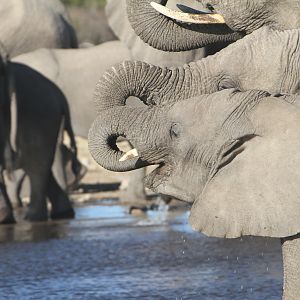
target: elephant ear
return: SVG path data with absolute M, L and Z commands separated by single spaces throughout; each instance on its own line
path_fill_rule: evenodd
M 206 185 L 200 196 L 193 204 L 189 220 L 193 229 L 200 231 L 209 236 L 234 238 L 246 235 L 277 237 L 291 236 L 300 232 L 300 110 L 297 103 L 291 104 L 281 98 L 268 97 L 250 113 L 250 119 L 255 128 L 257 135 L 243 144 L 234 159 L 226 165 L 222 167 Z
M 108 21 L 109 25 L 119 39 L 121 41 L 127 46 L 131 53 L 132 59 L 137 60 L 144 61 L 151 64 L 156 65 L 168 67 L 174 66 L 174 67 L 183 65 L 183 64 L 199 60 L 205 56 L 205 50 L 201 49 L 175 53 L 170 53 L 158 50 L 151 47 L 145 43 L 136 35 L 129 22 L 127 17 L 126 6 L 126 0 L 108 0 L 106 7 L 106 14 Z

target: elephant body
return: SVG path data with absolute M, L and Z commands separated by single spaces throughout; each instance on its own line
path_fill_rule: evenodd
M 102 111 L 92 125 L 89 135 L 89 149 L 95 160 L 105 168 L 115 171 L 127 171 L 150 165 L 159 165 L 156 169 L 145 178 L 146 186 L 155 191 L 193 204 L 189 220 L 193 228 L 210 236 L 235 238 L 245 235 L 269 236 L 283 238 L 285 277 L 285 299 L 296 299 L 300 298 L 299 279 L 292 274 L 298 274 L 299 267 L 298 256 L 300 250 L 298 238 L 284 239 L 296 235 L 300 229 L 300 191 L 298 182 L 300 158 L 299 151 L 300 132 L 299 128 L 300 116 L 300 96 L 284 96 L 272 97 L 269 93 L 261 91 L 240 92 L 232 89 L 227 89 L 213 94 L 205 95 L 162 105 L 142 108 L 112 107 Z M 137 157 L 131 158 L 116 148 L 115 141 L 118 136 L 125 136 L 134 146 L 137 152 Z
M 58 218 L 70 218 L 74 216 L 74 212 L 67 195 L 59 186 L 56 181 L 51 170 L 58 141 L 58 137 L 61 130 L 66 130 L 69 134 L 75 157 L 76 155 L 76 146 L 73 133 L 71 126 L 68 105 L 64 96 L 59 89 L 53 87 L 52 83 L 40 74 L 35 71 L 20 64 L 14 63 L 10 63 L 10 69 L 14 79 L 15 93 L 17 101 L 17 118 L 16 151 L 12 165 L 14 169 L 22 168 L 29 177 L 31 190 L 30 198 L 30 202 L 26 216 L 27 220 L 36 221 L 46 220 L 48 218 L 46 197 L 48 197 L 52 205 L 51 217 L 55 219 Z M 7 215 L 3 214 L 0 221 L 7 219 Z M 7 210 L 3 210 L 6 214 L 12 213 Z M 33 86 L 28 85 L 29 79 Z
M 147 186 L 157 192 L 168 195 L 193 204 L 190 219 L 193 228 L 211 236 L 235 238 L 244 235 L 281 237 L 284 263 L 284 300 L 300 299 L 299 262 L 300 247 L 299 236 L 299 199 L 298 168 L 300 161 L 299 151 L 300 85 L 300 4 L 298 0 L 223 0 L 199 1 L 209 14 L 197 13 L 188 7 L 178 7 L 195 14 L 176 13 L 159 4 L 166 5 L 166 0 L 156 0 L 150 5 L 151 0 L 126 0 L 128 20 L 136 34 L 145 42 L 157 49 L 170 52 L 187 51 L 222 42 L 233 43 L 226 48 L 212 56 L 178 67 L 155 66 L 139 61 L 128 61 L 116 66 L 105 74 L 97 84 L 96 97 L 98 115 L 89 132 L 89 149 L 95 160 L 109 170 L 123 172 L 153 165 L 159 165 L 145 180 Z M 117 136 L 125 136 L 136 148 L 125 154 L 116 147 Z M 149 107 L 131 109 L 125 106 L 128 96 L 136 96 Z
M 0 13 L 1 21 L 0 32 L 1 40 L 10 56 L 13 57 L 23 53 L 32 51 L 38 48 L 44 47 L 51 48 L 77 48 L 77 40 L 75 32 L 70 22 L 63 4 L 58 0 L 13 0 L 7 1 L 1 0 Z

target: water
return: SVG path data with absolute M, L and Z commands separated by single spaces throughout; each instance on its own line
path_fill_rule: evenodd
M 126 214 L 127 209 L 120 206 L 88 206 L 76 209 L 78 219 L 70 221 L 41 223 L 32 225 L 24 223 L 13 226 L 4 226 L 0 228 L 0 299 L 98 299 L 105 300 L 134 299 L 223 299 L 281 299 L 282 277 L 282 266 L 279 240 L 250 238 L 231 240 L 208 238 L 198 233 L 193 233 L 187 223 L 187 213 L 169 213 L 165 210 L 150 213 L 144 218 L 135 218 Z

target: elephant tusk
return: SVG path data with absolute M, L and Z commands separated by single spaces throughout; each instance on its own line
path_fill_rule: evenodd
M 172 19 L 186 23 L 201 24 L 224 24 L 226 23 L 222 15 L 218 14 L 210 13 L 202 13 L 196 14 L 186 13 L 178 11 L 172 10 L 166 7 L 155 2 L 151 2 L 151 6 L 161 14 Z
M 131 159 L 135 157 L 138 157 L 138 152 L 136 148 L 133 149 L 125 153 L 119 160 L 120 162 L 125 161 Z

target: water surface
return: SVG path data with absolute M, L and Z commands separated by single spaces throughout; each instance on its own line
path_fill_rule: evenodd
M 34 224 L 25 223 L 12 226 L 1 226 L 0 231 L 0 274 L 1 278 L 0 289 L 0 299 L 98 299 L 105 300 L 134 299 L 245 299 L 266 299 L 270 300 L 281 299 L 282 277 L 282 266 L 279 240 L 274 239 L 248 238 L 229 240 L 208 238 L 198 233 L 192 232 L 187 223 L 187 213 L 170 213 L 166 211 L 153 212 L 144 218 L 136 218 L 127 214 L 126 206 L 89 206 L 77 208 L 77 220 Z

